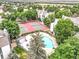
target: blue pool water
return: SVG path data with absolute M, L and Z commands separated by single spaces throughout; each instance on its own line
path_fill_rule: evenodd
M 44 41 L 45 47 L 46 48 L 53 48 L 53 46 L 54 48 L 53 43 L 50 38 L 44 36 L 42 40 Z

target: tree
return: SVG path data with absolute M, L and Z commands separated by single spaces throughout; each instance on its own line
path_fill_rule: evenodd
M 41 10 L 42 8 L 42 6 L 37 4 L 33 4 L 26 7 L 29 9 L 32 8 L 33 9 L 37 9 Z
M 19 12 L 23 12 L 23 8 L 25 8 L 23 6 L 19 6 L 17 10 Z
M 55 14 L 53 13 L 51 14 L 49 14 L 48 17 L 52 23 L 53 22 L 55 21 Z
M 27 6 L 28 9 L 32 8 L 33 9 L 37 9 L 37 6 L 33 4 L 31 4 Z
M 74 6 L 70 8 L 71 11 L 73 15 L 76 14 L 78 15 L 79 13 L 79 5 L 72 5 Z
M 15 12 L 10 12 L 9 14 L 5 14 L 3 13 L 2 17 L 6 19 L 12 20 L 13 21 L 14 19 L 14 22 L 20 13 L 17 11 L 13 11 Z
M 27 20 L 26 13 L 27 12 L 20 12 L 22 13 L 18 14 L 18 18 L 22 20 L 21 21 L 25 22 Z
M 36 20 L 37 16 L 37 11 L 34 9 L 28 9 L 30 10 L 26 11 L 26 17 L 29 21 L 29 19 Z
M 42 8 L 43 10 L 42 5 L 37 5 L 37 8 L 38 10 L 42 10 Z
M 62 8 L 69 9 L 71 8 L 71 6 L 65 5 L 63 5 Z
M 12 11 L 13 8 L 11 4 L 5 4 L 3 9 L 5 13 L 7 11 Z
M 58 44 L 63 43 L 65 39 L 67 39 L 70 35 L 71 37 L 74 30 L 74 26 L 73 22 L 68 19 L 63 20 L 62 18 L 61 21 L 60 19 L 54 29 L 55 33 L 55 36 L 57 40 Z
M 16 12 L 13 12 L 9 15 L 8 15 L 6 19 L 13 20 L 15 21 L 17 17 L 16 13 L 17 14 Z
M 0 25 L 1 25 L 1 29 L 5 29 L 3 28 L 7 29 L 8 33 L 9 31 L 10 38 L 11 40 L 14 39 L 18 37 L 20 32 L 18 24 L 14 21 L 8 20 L 3 20 L 1 24 Z
M 52 21 L 48 18 L 45 18 L 44 20 L 44 24 L 49 27 L 49 26 L 51 22 Z
M 74 27 L 75 31 L 75 32 L 79 32 L 79 27 L 77 26 Z
M 57 10 L 58 8 L 58 6 L 54 6 L 49 5 L 45 6 L 45 10 L 47 10 L 49 12 L 53 12 Z
M 75 37 L 71 37 L 67 39 L 64 44 L 59 45 L 59 46 L 55 51 L 49 58 L 50 59 L 79 59 L 79 39 Z
M 46 55 L 45 50 L 43 50 L 44 45 L 42 40 L 42 36 L 38 33 L 35 33 L 35 36 L 33 33 L 32 38 L 30 44 L 30 58 L 28 59 L 46 59 Z
M 54 22 L 55 18 L 55 15 L 53 14 L 49 14 L 48 17 L 47 16 L 44 20 L 44 24 L 49 27 L 50 23 Z
M 61 10 L 55 12 L 55 17 L 58 18 L 62 18 L 63 15 L 67 16 L 71 16 L 72 14 L 72 12 L 68 9 L 65 9 Z

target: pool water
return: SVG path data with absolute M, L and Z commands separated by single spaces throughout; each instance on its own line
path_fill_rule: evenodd
M 54 47 L 53 44 L 52 40 L 48 37 L 46 37 L 44 36 L 42 40 L 44 41 L 45 47 L 46 48 L 53 48 Z

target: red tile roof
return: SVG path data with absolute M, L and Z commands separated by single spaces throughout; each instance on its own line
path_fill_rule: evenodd
M 40 30 L 42 31 L 46 31 L 50 29 L 49 28 L 45 26 L 42 22 L 37 21 L 35 22 L 29 22 L 21 23 L 19 24 L 20 30 L 20 35 L 27 33 L 28 33 Z

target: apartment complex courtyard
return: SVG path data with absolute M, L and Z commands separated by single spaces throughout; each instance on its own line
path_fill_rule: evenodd
M 49 0 L 50 1 L 46 0 L 41 1 L 35 0 L 36 1 L 29 0 L 24 2 L 24 0 L 7 0 L 5 1 L 0 3 L 0 35 L 0 59 L 64 59 L 79 59 L 79 37 L 78 39 L 79 33 L 79 4 L 77 4 L 78 0 L 72 1 L 74 0 L 66 1 L 68 0 L 62 1 L 64 0 L 59 1 Z M 29 2 L 31 3 L 28 3 Z M 75 3 L 72 3 L 73 2 Z

